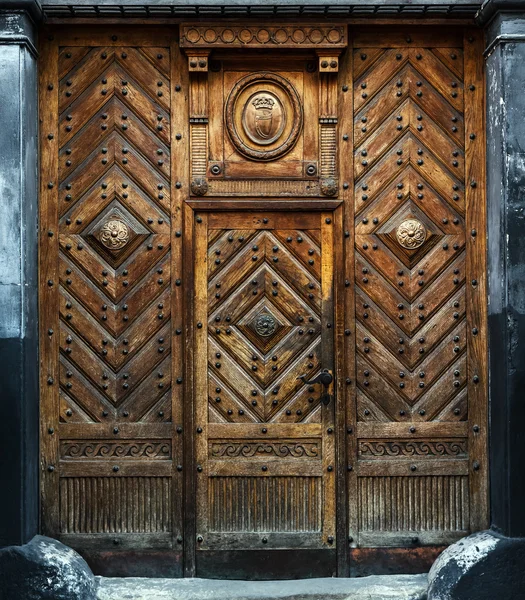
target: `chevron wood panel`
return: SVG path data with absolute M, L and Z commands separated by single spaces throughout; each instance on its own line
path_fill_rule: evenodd
M 53 190 L 54 216 L 50 221 L 48 237 L 57 241 L 50 262 L 56 264 L 56 281 L 48 280 L 57 301 L 45 304 L 56 325 L 45 332 L 54 339 L 53 352 L 57 367 L 53 388 L 55 409 L 49 403 L 43 410 L 54 426 L 43 430 L 46 436 L 52 433 L 60 446 L 56 462 L 46 470 L 59 476 L 56 503 L 61 518 L 50 520 L 48 531 L 56 536 L 74 534 L 76 547 L 83 548 L 82 534 L 99 534 L 99 548 L 111 542 L 104 533 L 142 535 L 142 548 L 156 543 L 154 535 L 174 531 L 172 468 L 177 449 L 172 440 L 172 271 L 175 263 L 172 254 L 171 123 L 171 92 L 172 48 L 143 38 L 144 45 L 131 45 L 123 34 L 122 45 L 93 45 L 55 46 L 56 79 L 42 88 L 53 93 L 56 101 L 53 117 L 57 132 L 46 137 L 55 144 L 56 180 L 46 186 Z M 61 439 L 62 428 L 75 427 L 72 437 Z
M 61 359 L 64 368 L 61 382 L 62 420 L 67 423 L 82 420 L 93 422 L 126 419 L 131 422 L 141 422 L 156 404 L 160 405 L 155 421 L 170 421 L 170 414 L 161 407 L 168 404 L 171 384 L 169 369 L 170 341 L 170 206 L 169 83 L 156 60 L 139 48 L 98 48 L 90 48 L 76 63 L 66 47 L 61 55 L 65 73 L 59 87 L 60 135 L 59 163 Z M 169 64 L 169 48 L 157 50 Z
M 469 511 L 463 507 L 458 526 L 457 503 L 468 508 L 469 478 L 461 477 L 461 496 L 437 483 L 418 495 L 408 493 L 411 488 L 422 490 L 433 477 L 418 481 L 417 474 L 443 476 L 443 481 L 460 481 L 456 465 L 440 459 L 439 466 L 430 448 L 442 447 L 448 423 L 469 421 L 469 356 L 473 329 L 468 316 L 467 273 L 474 250 L 467 244 L 467 201 L 470 184 L 466 170 L 466 148 L 476 136 L 464 128 L 468 117 L 465 96 L 473 91 L 467 81 L 470 66 L 465 67 L 463 46 L 423 47 L 405 43 L 397 47 L 355 48 L 353 52 L 355 269 L 356 363 L 356 421 L 377 424 L 377 440 L 367 440 L 368 448 L 394 448 L 399 451 L 387 461 L 376 461 L 373 451 L 359 455 L 357 474 L 360 538 L 361 545 L 403 545 L 403 538 L 424 529 L 433 530 L 424 543 L 447 543 L 451 536 L 461 537 L 469 528 Z M 423 437 L 408 444 L 413 453 L 403 451 L 395 440 L 388 439 L 390 431 Z M 442 422 L 442 430 L 418 434 L 420 423 Z M 373 518 L 363 516 L 363 501 L 372 508 Z M 459 447 L 467 448 L 466 437 L 455 440 Z M 460 455 L 466 470 L 468 453 Z M 424 514 L 425 524 L 416 522 Z
M 155 572 L 172 576 L 222 573 L 227 561 L 235 563 L 230 572 L 257 569 L 277 551 L 296 565 L 303 550 L 321 561 L 338 561 L 328 573 L 349 574 L 349 557 L 378 546 L 399 547 L 440 546 L 487 525 L 486 427 L 487 423 L 486 306 L 482 40 L 479 33 L 458 27 L 412 29 L 408 23 L 396 27 L 358 26 L 348 37 L 353 46 L 336 56 L 272 52 L 261 67 L 260 56 L 223 50 L 205 68 L 180 49 L 175 28 L 123 26 L 54 30 L 42 47 L 41 94 L 40 294 L 42 530 L 84 551 L 130 550 L 150 565 L 152 552 L 162 551 L 165 561 Z M 284 158 L 262 162 L 235 158 L 223 121 L 230 90 L 236 81 L 262 69 L 294 82 L 304 123 L 283 171 Z M 335 376 L 325 405 L 320 384 L 303 384 L 298 377 L 315 378 L 325 368 Z M 333 59 L 339 73 L 320 71 Z
M 333 421 L 333 401 L 327 406 L 321 402 L 322 386 L 304 384 L 298 377 L 315 378 L 323 368 L 331 368 L 332 360 L 330 323 L 332 286 L 332 247 L 329 230 L 332 220 L 321 213 L 297 213 L 225 214 L 198 215 L 195 232 L 199 240 L 195 253 L 197 317 L 196 354 L 203 358 L 196 367 L 197 441 L 197 480 L 199 549 L 256 547 L 263 543 L 268 547 L 294 547 L 305 544 L 319 548 L 333 544 L 333 491 L 334 447 L 329 435 L 322 433 Z M 272 539 L 253 541 L 254 532 L 272 532 Z M 304 535 L 308 531 L 321 532 L 312 538 Z M 236 531 L 235 544 L 227 535 Z

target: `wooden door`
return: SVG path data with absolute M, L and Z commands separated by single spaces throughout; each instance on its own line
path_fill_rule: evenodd
M 356 548 L 421 547 L 419 554 L 431 561 L 437 549 L 487 525 L 487 425 L 485 231 L 483 128 L 482 38 L 478 32 L 448 31 L 385 30 L 381 34 L 365 29 L 354 33 L 352 63 L 353 95 L 352 101 L 354 160 L 348 175 L 354 178 L 354 191 L 347 224 L 353 226 L 353 249 L 347 248 L 348 268 L 353 280 L 354 295 L 347 298 L 347 308 L 355 314 L 354 340 L 348 342 L 355 367 L 355 388 L 349 410 L 350 424 L 349 453 L 356 467 L 347 475 L 350 493 L 349 526 L 355 558 L 367 554 Z
M 424 571 L 445 545 L 487 524 L 487 371 L 482 40 L 480 33 L 459 27 L 353 27 L 343 23 L 304 24 L 200 23 L 169 27 L 56 28 L 42 35 L 40 80 L 41 158 L 40 245 L 41 441 L 42 530 L 80 550 L 99 574 L 276 578 L 378 573 L 383 569 Z M 305 383 L 324 372 L 327 383 Z
M 176 291 L 180 280 L 180 254 L 177 250 L 177 191 L 172 185 L 171 142 L 172 126 L 177 127 L 177 116 L 172 120 L 171 82 L 178 54 L 168 31 L 110 31 L 102 28 L 70 35 L 62 30 L 44 39 L 41 84 L 42 187 L 40 264 L 42 376 L 42 530 L 81 551 L 98 572 L 177 575 L 181 573 L 181 474 L 176 467 L 181 458 L 179 429 L 182 419 L 179 397 L 181 312 Z
M 197 557 L 198 575 L 222 574 L 267 578 L 275 574 L 328 575 L 335 570 L 335 496 L 334 385 L 307 384 L 325 371 L 331 375 L 334 367 L 333 344 L 333 214 L 313 211 L 299 213 L 253 211 L 241 213 L 220 212 L 195 214 L 195 245 L 195 357 Z
M 187 375 L 193 378 L 193 422 L 195 458 L 190 464 L 196 478 L 189 489 L 187 509 L 195 512 L 195 552 L 197 576 L 265 578 L 333 575 L 336 571 L 336 432 L 334 267 L 336 244 L 340 242 L 338 187 L 337 142 L 337 73 L 340 54 L 346 46 L 346 28 L 339 24 L 258 27 L 254 25 L 202 24 L 182 25 L 180 43 L 188 59 L 191 184 L 187 228 L 191 227 L 194 286 L 190 293 L 193 311 L 188 329 L 194 356 Z M 328 383 L 306 383 L 323 375 Z

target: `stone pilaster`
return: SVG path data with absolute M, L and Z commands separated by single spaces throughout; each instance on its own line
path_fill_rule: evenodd
M 525 462 L 524 428 L 525 418 L 525 112 L 525 2 L 487 2 L 483 15 L 493 13 L 486 29 L 487 122 L 488 158 L 488 231 L 490 363 L 491 519 L 493 529 L 507 537 L 525 537 L 525 479 L 522 474 Z M 515 10 L 519 4 L 521 12 Z
M 525 420 L 525 2 L 521 0 L 486 0 L 478 16 L 478 23 L 486 29 L 487 141 L 487 182 L 489 297 L 490 451 L 491 530 L 472 535 L 451 546 L 438 558 L 430 573 L 429 600 L 525 598 L 525 512 L 523 508 L 525 497 L 525 479 L 523 475 L 525 460 L 524 426 Z
M 0 110 L 1 119 L 0 140 L 0 488 L 0 546 L 25 543 L 38 532 L 38 423 L 37 236 L 38 193 L 37 182 L 37 134 L 38 130 L 37 71 L 35 19 L 40 15 L 38 2 L 1 0 L 0 7 Z

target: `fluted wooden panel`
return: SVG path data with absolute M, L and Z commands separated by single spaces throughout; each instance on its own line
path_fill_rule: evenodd
M 168 532 L 172 529 L 171 508 L 171 479 L 167 477 L 67 477 L 60 480 L 60 533 L 147 533 Z
M 221 532 L 312 532 L 321 530 L 321 477 L 211 477 L 208 489 L 210 531 Z
M 465 531 L 469 527 L 468 487 L 468 476 L 421 476 L 419 477 L 360 477 L 358 486 L 359 490 L 359 531 L 391 532 L 398 531 Z

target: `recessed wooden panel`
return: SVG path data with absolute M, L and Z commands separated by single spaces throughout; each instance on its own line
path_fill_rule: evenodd
M 331 369 L 333 362 L 331 327 L 333 315 L 332 297 L 333 259 L 332 220 L 327 213 L 223 213 L 197 214 L 195 222 L 195 288 L 197 328 L 195 332 L 197 507 L 197 531 L 198 551 L 225 549 L 334 548 L 334 450 L 333 437 L 334 399 L 322 402 L 323 386 L 305 383 L 298 377 L 315 378 L 323 369 Z
M 181 45 L 187 54 L 190 73 L 190 105 L 192 194 L 199 196 L 336 196 L 338 192 L 336 131 L 338 118 L 336 100 L 336 90 L 339 55 L 346 45 L 345 26 L 279 28 L 251 27 L 223 27 L 211 26 L 183 26 Z M 235 52 L 240 42 L 245 47 L 261 47 L 265 53 Z M 293 48 L 293 52 L 284 53 L 276 51 L 276 46 Z
M 179 352 L 172 326 L 172 277 L 181 277 L 177 272 L 180 253 L 172 251 L 173 219 L 171 148 L 171 76 L 179 52 L 175 45 L 159 45 L 158 37 L 149 33 L 139 43 L 121 34 L 119 44 L 101 45 L 88 37 L 72 46 L 57 40 L 43 72 L 41 113 L 51 122 L 41 131 L 45 156 L 52 156 L 57 168 L 43 164 L 43 177 L 50 194 L 42 199 L 42 226 L 41 275 L 53 297 L 43 299 L 42 334 L 51 343 L 43 348 L 43 364 L 57 365 L 48 375 L 42 409 L 42 435 L 55 441 L 54 453 L 44 446 L 44 487 L 51 490 L 56 502 L 56 517 L 45 501 L 43 507 L 45 533 L 69 540 L 78 550 L 116 548 L 108 534 L 135 535 L 142 549 L 158 547 L 158 535 L 163 534 L 163 548 L 177 548 L 173 535 L 180 534 L 177 491 L 181 479 L 174 467 L 180 460 L 180 440 L 173 436 L 173 423 L 181 422 L 181 412 L 172 389 L 174 356 Z
M 86 477 L 61 478 L 61 531 L 66 534 L 131 533 L 143 533 L 170 532 L 172 528 L 172 509 L 171 502 L 172 486 L 170 477 L 126 477 L 122 478 Z M 155 506 L 155 510 L 144 510 L 139 507 Z
M 481 132 L 481 105 L 474 108 L 471 96 L 478 92 L 471 75 L 480 56 L 467 60 L 464 49 L 475 43 L 475 38 L 444 35 L 442 45 L 436 38 L 427 44 L 407 32 L 405 43 L 395 43 L 395 34 L 384 36 L 384 44 L 364 44 L 353 49 L 354 163 L 355 340 L 356 390 L 355 417 L 358 425 L 356 475 L 350 479 L 359 491 L 351 510 L 356 512 L 358 546 L 403 546 L 407 544 L 446 544 L 479 527 L 475 502 L 486 515 L 486 489 L 479 495 L 480 461 L 472 459 L 472 444 L 481 430 L 479 411 L 486 411 L 486 382 L 480 376 L 480 345 L 479 313 L 473 319 L 472 296 L 484 279 L 483 258 L 474 244 L 477 232 L 467 225 L 481 207 L 468 199 L 481 183 L 472 176 L 472 150 Z M 464 429 L 447 438 L 451 426 L 463 423 Z M 479 111 L 479 126 L 465 125 Z M 472 401 L 478 416 L 471 421 Z M 362 426 L 372 426 L 367 437 Z

